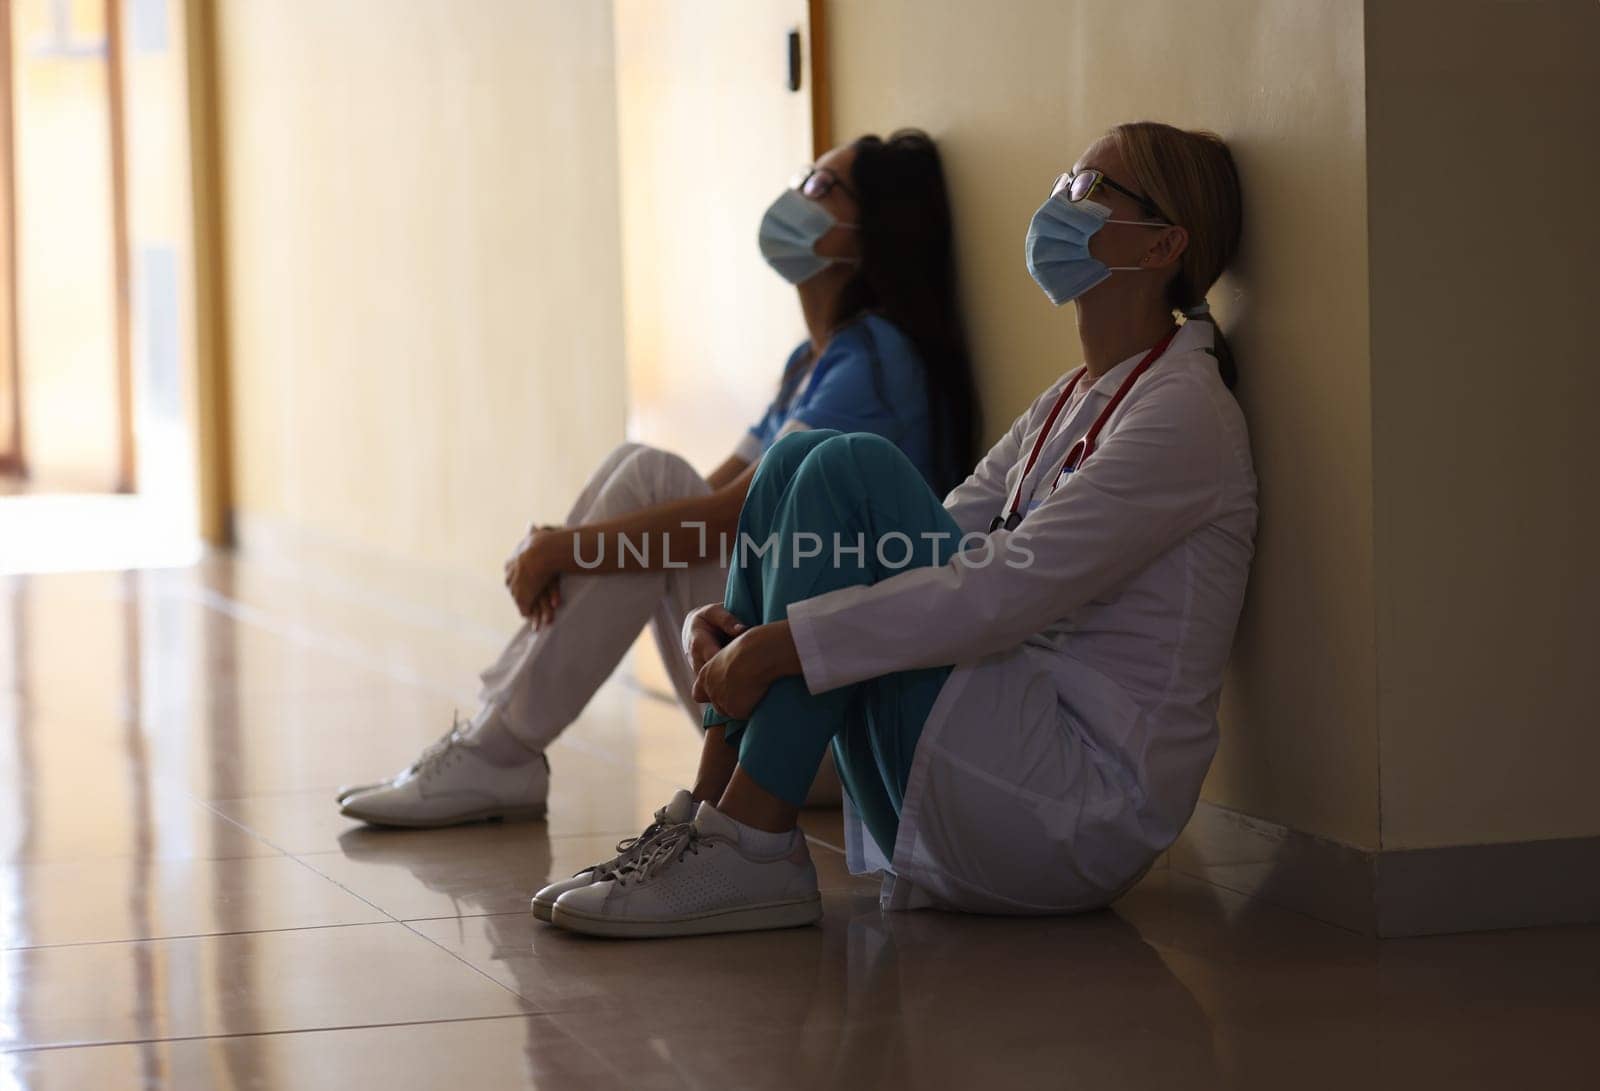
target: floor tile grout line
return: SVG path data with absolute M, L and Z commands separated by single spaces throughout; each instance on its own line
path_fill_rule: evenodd
M 325 874 L 306 861 L 295 857 L 296 862 L 313 874 L 318 875 L 363 903 L 368 905 L 415 936 L 439 950 L 514 997 L 521 1003 L 528 1004 L 533 1003 L 515 990 L 510 988 L 475 964 L 421 932 L 356 892 L 334 878 Z
M 329 651 L 377 675 L 453 702 L 459 700 L 462 692 L 445 686 L 414 671 L 396 673 L 395 669 L 361 651 L 354 642 L 325 632 L 313 625 L 285 620 L 264 609 L 246 604 L 214 588 L 181 587 L 175 593 L 176 597 L 194 601 L 235 621 L 249 624 L 281 638 L 311 649 Z M 636 764 L 620 760 L 610 752 L 565 739 L 565 743 L 576 751 L 639 774 L 666 781 L 671 779 Z M 666 700 L 663 696 L 628 675 L 623 680 L 629 688 L 658 700 Z
M 532 1004 L 530 1000 L 506 985 L 466 958 L 414 928 L 408 923 L 359 894 L 335 878 L 321 871 L 308 861 L 296 856 L 290 857 L 313 874 L 318 875 L 358 900 L 381 913 L 389 920 L 457 961 L 487 981 L 514 997 L 523 1004 Z
M 1367 933 L 1317 917 L 1288 905 L 1265 897 L 1232 887 L 1203 876 L 1194 874 L 1180 866 L 1170 865 L 1167 870 L 1185 879 L 1228 892 L 1244 899 L 1253 905 L 1269 907 L 1346 934 L 1367 939 L 1375 938 Z
M 37 951 L 167 942 L 289 933 L 307 931 L 321 931 L 343 928 L 356 928 L 405 923 L 377 907 L 371 906 L 384 914 L 384 920 L 354 921 L 299 925 L 273 928 L 237 929 L 212 932 L 191 932 L 146 936 L 33 944 L 3 948 L 0 953 L 11 954 Z
M 224 812 L 219 810 L 208 801 L 196 798 L 192 793 L 187 793 L 190 799 L 212 814 L 236 828 L 250 838 L 271 848 L 281 855 L 293 857 L 292 853 L 268 837 L 248 827 L 243 823 Z
M 630 836 L 638 830 L 597 830 L 592 832 L 565 833 L 547 833 L 547 839 L 552 842 L 559 841 L 568 841 L 586 838 L 612 839 Z M 297 858 L 321 857 L 338 855 L 348 859 L 355 859 L 342 849 L 336 848 L 286 853 Z M 397 829 L 385 832 L 401 837 L 408 833 L 425 832 L 435 832 L 430 830 L 422 829 L 414 830 Z M 489 822 L 480 823 L 482 829 L 496 829 L 496 824 Z M 456 829 L 467 829 L 465 825 L 459 827 L 446 827 Z M 531 827 L 535 823 L 528 823 Z
M 294 857 L 301 864 L 313 873 L 324 878 L 357 899 L 370 906 L 421 939 L 447 954 L 479 975 L 509 993 L 523 1003 L 533 1005 L 534 1001 L 490 974 L 469 959 L 412 926 L 413 922 L 440 920 L 464 920 L 479 917 L 517 915 L 515 910 L 502 914 L 480 914 L 401 919 L 355 892 L 336 879 L 315 868 L 310 862 Z
M 429 630 L 436 634 L 459 635 L 463 628 L 476 631 L 476 637 L 487 649 L 496 644 L 503 644 L 505 637 L 498 627 L 492 628 L 470 616 L 431 607 L 412 600 L 400 600 L 395 597 L 366 592 L 316 565 L 285 563 L 273 558 L 253 555 L 244 558 L 235 552 L 235 558 L 285 584 L 307 588 L 330 596 L 382 620 L 389 619 L 413 628 Z
M 180 587 L 173 592 L 175 597 L 197 603 L 234 621 L 249 625 L 310 650 L 328 653 L 381 677 L 453 701 L 458 701 L 463 691 L 442 685 L 416 671 L 402 671 L 384 660 L 367 654 L 353 641 L 327 633 L 314 626 L 286 619 L 267 610 L 244 603 L 214 588 Z
M 289 621 L 259 607 L 251 606 L 215 588 L 182 587 L 177 594 L 237 621 L 252 625 L 296 644 L 314 649 L 322 647 L 380 676 L 454 702 L 461 694 L 415 671 L 398 674 L 386 664 L 375 666 L 372 658 L 360 650 L 354 642 L 327 632 L 314 624 Z M 641 776 L 670 783 L 673 778 L 633 761 L 622 758 L 610 751 L 565 737 L 560 741 L 574 751 Z M 631 674 L 626 674 L 619 680 L 626 689 L 660 702 L 676 706 L 677 700 L 647 685 Z
M 40 857 L 23 857 L 0 862 L 0 872 L 10 868 L 24 869 L 77 864 L 108 864 L 125 861 L 139 861 L 155 863 L 189 863 L 232 862 L 273 859 L 292 855 L 259 838 L 254 839 L 261 844 L 273 849 L 273 852 L 249 855 L 199 856 L 157 856 L 141 857 L 135 853 L 104 855 L 73 855 Z
M 307 861 L 295 858 L 297 863 L 374 909 L 415 936 L 436 948 L 523 1003 L 528 1004 L 534 1003 L 516 990 L 509 987 L 474 963 L 415 928 L 406 920 L 401 919 L 354 891 L 338 880 L 320 871 Z M 447 917 L 439 919 L 464 919 Z
M 332 876 L 328 875 L 315 867 L 307 861 L 290 853 L 290 858 L 311 874 L 319 877 L 363 904 L 378 912 L 392 922 L 404 924 L 387 910 L 366 898 Z
M 454 957 L 454 953 L 433 942 L 429 937 L 423 936 L 390 913 L 319 869 L 299 856 L 285 851 L 265 837 L 261 837 L 262 842 L 273 846 L 310 873 L 319 877 L 363 904 L 378 912 L 390 922 L 397 924 Z M 232 818 L 208 806 L 209 810 L 254 836 L 260 837 Z M 503 989 L 504 985 L 469 963 L 465 963 L 481 976 Z M 512 990 L 506 990 L 523 1002 L 528 1001 Z M 466 961 L 458 958 L 457 961 Z
M 377 616 L 395 618 L 406 624 L 440 634 L 458 636 L 463 626 L 462 617 L 426 608 L 397 610 L 389 597 L 354 593 L 336 580 L 330 581 L 324 573 L 297 566 L 286 567 L 257 559 L 253 562 L 282 581 L 291 584 L 303 584 L 324 590 L 347 603 Z M 493 656 L 495 646 L 503 646 L 507 636 L 500 630 L 466 619 L 464 625 L 476 631 L 476 640 L 483 644 L 486 656 Z M 678 699 L 669 692 L 650 686 L 633 676 L 627 676 L 628 687 L 637 692 L 673 706 L 678 706 Z M 245 609 L 258 609 L 216 588 L 202 585 L 206 593 L 216 595 Z
M 533 1005 L 535 1002 L 491 975 L 486 971 L 460 954 L 413 927 L 410 922 L 400 921 L 399 923 L 410 932 L 448 955 L 508 993 L 524 1004 Z
M 413 917 L 402 918 L 397 923 L 409 925 L 414 924 L 425 924 L 446 921 L 481 921 L 489 918 L 522 916 L 523 910 L 489 910 L 479 913 Z M 830 886 L 819 889 L 819 894 L 824 895 L 861 893 L 862 894 L 876 894 L 876 889 L 855 888 L 844 886 Z
M 299 1034 L 312 1034 L 344 1031 L 442 1025 L 507 1020 L 528 1020 L 561 1013 L 561 1011 L 531 1011 L 491 1015 L 451 1017 L 438 1019 L 402 1020 L 376 1023 L 357 1023 L 218 1034 L 204 1034 L 122 1039 L 99 1042 L 74 1042 L 32 1046 L 0 1047 L 0 1056 L 125 1046 L 270 1037 Z
M 233 620 L 250 625 L 295 644 L 314 650 L 327 651 L 376 675 L 454 701 L 460 699 L 464 691 L 437 681 L 418 671 L 398 669 L 385 660 L 368 654 L 356 641 L 337 635 L 318 625 L 287 619 L 266 609 L 246 603 L 215 588 L 185 585 L 172 592 L 175 597 L 198 603 Z M 624 675 L 622 681 L 633 692 L 666 704 L 677 705 L 677 700 L 630 675 Z
M 284 854 L 310 873 L 322 879 L 383 916 L 384 920 L 292 928 L 255 930 L 225 933 L 201 933 L 190 935 L 102 941 L 80 944 L 40 945 L 10 950 L 33 950 L 143 943 L 157 943 L 183 939 L 203 939 L 215 936 L 288 933 L 304 931 L 396 925 L 442 952 L 526 1005 L 532 1002 L 456 952 L 414 928 L 406 921 L 399 918 L 305 861 L 290 854 Z
M 371 657 L 360 651 L 353 642 L 319 632 L 315 627 L 284 622 L 268 612 L 248 605 L 212 588 L 180 587 L 179 597 L 189 598 L 234 620 L 250 624 L 286 639 L 315 649 L 319 646 L 396 682 L 454 700 L 457 691 L 449 691 L 414 671 L 403 677 L 386 665 L 374 668 Z M 209 810 L 276 850 L 295 859 L 313 873 L 319 875 L 444 952 L 525 1003 L 530 1001 L 464 958 L 352 891 L 286 849 L 198 799 Z M 633 763 L 620 760 L 613 754 L 567 740 L 567 745 L 577 751 L 638 774 L 656 778 L 657 774 Z M 659 695 L 631 679 L 636 691 L 660 699 Z

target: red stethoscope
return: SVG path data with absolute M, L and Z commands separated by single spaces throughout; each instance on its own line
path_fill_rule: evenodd
M 1178 330 L 1176 326 L 1152 348 L 1129 374 L 1086 433 L 1069 450 L 1061 470 L 1056 474 L 1046 495 L 1053 494 L 1063 475 L 1077 470 L 1095 449 L 1099 433 L 1138 379 L 1166 350 Z M 1014 531 L 1024 518 L 1021 508 L 1021 494 L 1029 475 L 1051 434 L 1058 417 L 1086 371 L 1086 366 L 1077 372 L 1056 400 L 1039 434 L 1011 496 L 1006 515 L 995 517 L 990 524 L 989 533 L 1002 529 Z

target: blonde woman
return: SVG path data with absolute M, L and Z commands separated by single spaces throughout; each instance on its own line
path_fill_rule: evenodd
M 651 936 L 805 925 L 821 916 L 815 873 L 795 821 L 808 783 L 830 746 L 847 792 L 851 869 L 886 871 L 885 905 L 1021 914 L 1073 912 L 1107 904 L 1139 879 L 1187 822 L 1216 746 L 1221 679 L 1244 594 L 1256 527 L 1256 485 L 1244 420 L 1231 393 L 1233 359 L 1204 299 L 1237 250 L 1242 217 L 1238 179 L 1230 151 L 1216 135 L 1140 122 L 1113 128 L 1058 177 L 1026 234 L 1027 267 L 1052 303 L 1074 302 L 1083 361 L 1049 387 L 942 503 L 902 454 L 878 437 L 811 432 L 781 439 L 757 470 L 740 518 L 740 534 L 778 547 L 735 559 L 724 602 L 691 614 L 683 636 L 698 695 L 714 706 L 703 748 L 693 821 L 656 831 L 615 861 L 540 892 L 533 908 L 559 926 L 600 935 Z

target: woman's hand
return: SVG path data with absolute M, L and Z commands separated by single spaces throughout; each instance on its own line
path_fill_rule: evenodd
M 705 664 L 719 652 L 732 639 L 743 633 L 748 627 L 718 602 L 695 609 L 686 620 L 682 635 L 683 650 L 692 670 L 697 676 Z
M 711 703 L 720 713 L 735 719 L 748 719 L 773 682 L 786 675 L 800 673 L 801 668 L 788 621 L 779 621 L 758 626 L 747 630 L 714 655 L 698 671 L 693 693 L 695 699 Z
M 540 527 L 530 529 L 518 553 L 505 563 L 505 583 L 521 615 L 540 629 L 552 621 L 560 605 L 559 576 L 562 570 L 563 551 L 570 551 L 570 534 L 560 528 Z

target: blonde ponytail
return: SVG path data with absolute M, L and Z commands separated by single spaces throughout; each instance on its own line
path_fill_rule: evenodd
M 1229 148 L 1217 134 L 1207 131 L 1190 131 L 1155 122 L 1137 122 L 1117 126 L 1109 132 L 1139 188 L 1170 222 L 1186 228 L 1190 238 L 1169 289 L 1169 304 L 1189 320 L 1210 322 L 1214 331 L 1214 353 L 1223 382 L 1231 389 L 1237 380 L 1236 362 L 1229 343 L 1211 313 L 1205 295 L 1237 255 L 1242 228 L 1242 199 L 1237 169 Z

